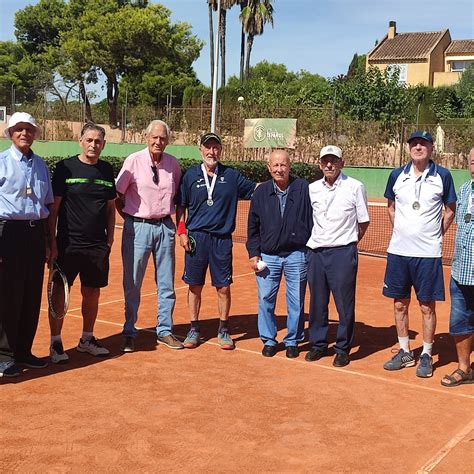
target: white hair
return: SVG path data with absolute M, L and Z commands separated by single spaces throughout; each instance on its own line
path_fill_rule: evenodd
M 152 120 L 147 127 L 145 131 L 145 135 L 148 136 L 151 132 L 151 131 L 155 126 L 159 125 L 166 129 L 167 137 L 169 140 L 171 136 L 171 131 L 168 125 L 168 124 L 161 120 Z

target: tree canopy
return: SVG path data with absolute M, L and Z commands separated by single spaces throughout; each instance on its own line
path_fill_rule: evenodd
M 147 1 L 119 0 L 41 0 L 37 5 L 27 7 L 16 14 L 15 26 L 18 42 L 34 64 L 48 72 L 50 84 L 57 74 L 67 81 L 83 85 L 89 82 L 97 82 L 99 72 L 105 76 L 110 125 L 116 127 L 120 80 L 125 81 L 132 90 L 132 94 L 153 104 L 159 101 L 171 83 L 181 95 L 186 86 L 198 83 L 191 64 L 198 58 L 203 43 L 191 33 L 191 26 L 185 23 L 172 23 L 169 10 L 158 4 L 148 6 Z M 171 72 L 177 73 L 178 79 L 175 85 Z

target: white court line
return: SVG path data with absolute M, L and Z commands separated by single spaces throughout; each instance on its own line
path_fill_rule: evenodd
M 441 448 L 434 456 L 417 471 L 417 474 L 423 474 L 428 473 L 438 466 L 443 459 L 474 429 L 474 418 L 458 433 Z
M 425 387 L 398 380 L 388 378 L 359 372 L 347 369 L 348 368 L 339 368 L 317 364 L 295 359 L 290 359 L 284 356 L 278 356 L 278 355 L 272 358 L 289 363 L 296 363 L 303 364 L 308 367 L 317 368 L 361 377 L 382 382 L 386 382 L 391 384 L 403 386 L 414 389 L 425 391 L 462 398 L 473 399 L 474 401 L 474 396 L 459 393 L 449 392 L 446 390 L 429 387 Z M 242 348 L 236 346 L 234 350 L 251 354 L 255 354 L 261 357 L 261 352 Z M 122 328 L 124 324 L 98 319 L 95 321 L 102 323 L 115 326 Z M 219 344 L 211 341 L 205 341 L 200 344 L 205 345 L 219 346 Z M 147 332 L 155 334 L 154 330 L 137 327 L 138 332 L 139 331 Z M 70 317 L 82 319 L 83 316 L 71 314 Z M 179 338 L 184 339 L 184 335 Z
M 474 399 L 474 396 L 450 392 L 445 389 L 439 389 L 417 385 L 402 381 L 374 375 L 362 373 L 345 368 L 342 369 L 331 366 L 326 366 L 295 359 L 291 359 L 284 357 L 277 356 L 273 359 L 278 359 L 293 363 L 299 363 L 327 370 L 339 372 L 343 371 L 345 373 L 365 378 L 407 387 L 436 393 L 446 395 L 446 394 L 461 398 Z M 123 324 L 99 319 L 95 322 L 121 327 L 123 327 Z M 69 314 L 81 310 L 81 308 L 74 308 L 68 310 L 67 314 L 71 317 L 83 319 L 81 315 Z M 256 354 L 260 356 L 262 352 L 236 347 L 235 350 L 248 353 Z M 99 306 L 102 306 L 125 301 L 121 299 L 99 303 Z M 233 276 L 234 279 L 256 274 L 252 271 L 247 273 Z M 189 285 L 178 286 L 175 290 L 187 289 Z M 142 295 L 141 297 L 154 296 L 158 293 L 155 292 Z M 201 343 L 217 346 L 219 344 L 208 341 Z M 154 331 L 137 327 L 138 330 L 154 333 Z M 41 311 L 47 311 L 47 309 L 41 308 Z

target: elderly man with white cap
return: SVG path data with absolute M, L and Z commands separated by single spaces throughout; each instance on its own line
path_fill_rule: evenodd
M 305 360 L 312 362 L 328 354 L 328 307 L 330 294 L 332 292 L 339 317 L 339 322 L 334 350 L 336 354 L 332 365 L 338 367 L 346 366 L 350 360 L 349 355 L 354 336 L 356 279 L 358 267 L 358 257 L 357 242 L 362 239 L 369 225 L 369 218 L 366 193 L 363 183 L 345 175 L 341 171 L 344 165 L 341 148 L 329 144 L 320 151 L 320 167 L 324 174 L 324 178 L 309 185 L 309 191 L 313 214 L 313 225 L 312 234 L 306 245 L 311 249 L 308 256 L 308 282 L 311 293 L 309 319 L 309 334 L 311 349 L 306 355 Z
M 4 136 L 12 140 L 12 146 L 0 154 L 0 376 L 18 376 L 23 368 L 44 368 L 48 363 L 32 355 L 31 350 L 38 323 L 42 291 L 44 268 L 48 243 L 45 235 L 46 219 L 49 214 L 49 207 L 54 201 L 48 169 L 44 161 L 32 151 L 31 145 L 41 132 L 33 116 L 19 111 L 11 116 Z

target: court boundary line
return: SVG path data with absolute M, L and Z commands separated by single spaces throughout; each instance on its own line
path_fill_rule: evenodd
M 474 429 L 474 419 L 472 419 L 467 425 L 452 438 L 433 456 L 417 471 L 417 474 L 423 474 L 428 473 L 435 469 L 448 454 Z
M 344 368 L 343 369 L 330 366 L 315 364 L 311 364 L 316 367 L 337 372 L 343 371 L 345 373 L 383 382 L 387 382 L 393 384 L 426 391 L 443 394 L 450 394 L 456 397 L 461 398 L 474 399 L 474 396 L 450 392 L 446 392 L 446 390 L 429 387 L 425 387 L 398 380 L 394 380 L 384 377 L 359 372 Z M 277 359 L 304 364 L 310 364 L 306 361 L 286 358 L 287 357 L 276 356 Z M 78 308 L 69 309 L 67 313 L 70 317 L 78 318 L 82 319 L 82 315 L 69 314 L 82 310 L 79 306 Z M 114 300 L 99 303 L 99 307 L 126 301 L 122 298 Z M 123 323 L 117 323 L 96 318 L 96 322 L 122 327 Z M 261 355 L 261 352 L 243 348 L 235 347 L 238 351 Z M 240 278 L 255 274 L 255 272 L 250 272 L 234 276 L 233 279 Z M 143 328 L 137 327 L 137 330 L 155 334 L 155 331 Z M 218 344 L 210 341 L 204 341 L 201 345 L 206 344 L 215 346 L 219 346 Z M 158 293 L 156 291 L 152 293 L 146 293 L 140 297 L 154 296 Z M 177 290 L 187 289 L 189 285 L 184 285 L 174 289 Z M 47 312 L 48 308 L 41 308 L 41 311 Z
M 450 395 L 456 397 L 474 400 L 474 396 L 446 391 L 446 390 L 429 387 L 425 387 L 418 385 L 414 385 L 410 383 L 399 380 L 395 380 L 384 377 L 359 372 L 345 368 L 336 368 L 336 367 L 310 363 L 299 359 L 291 359 L 281 356 L 276 356 L 272 358 L 282 360 L 291 363 L 296 363 L 332 371 L 339 373 L 344 373 L 382 382 L 386 382 L 392 384 L 404 386 L 409 388 L 422 390 L 445 395 Z M 236 346 L 234 350 L 247 353 L 254 354 L 261 356 L 261 352 Z M 124 324 L 98 319 L 95 322 L 116 326 L 122 328 Z M 138 327 L 135 328 L 140 331 L 157 335 L 154 330 Z M 219 347 L 219 344 L 211 341 L 205 341 L 200 343 L 200 345 L 209 345 Z M 70 314 L 70 317 L 82 319 L 81 315 Z M 180 339 L 184 339 L 185 336 L 175 335 Z

